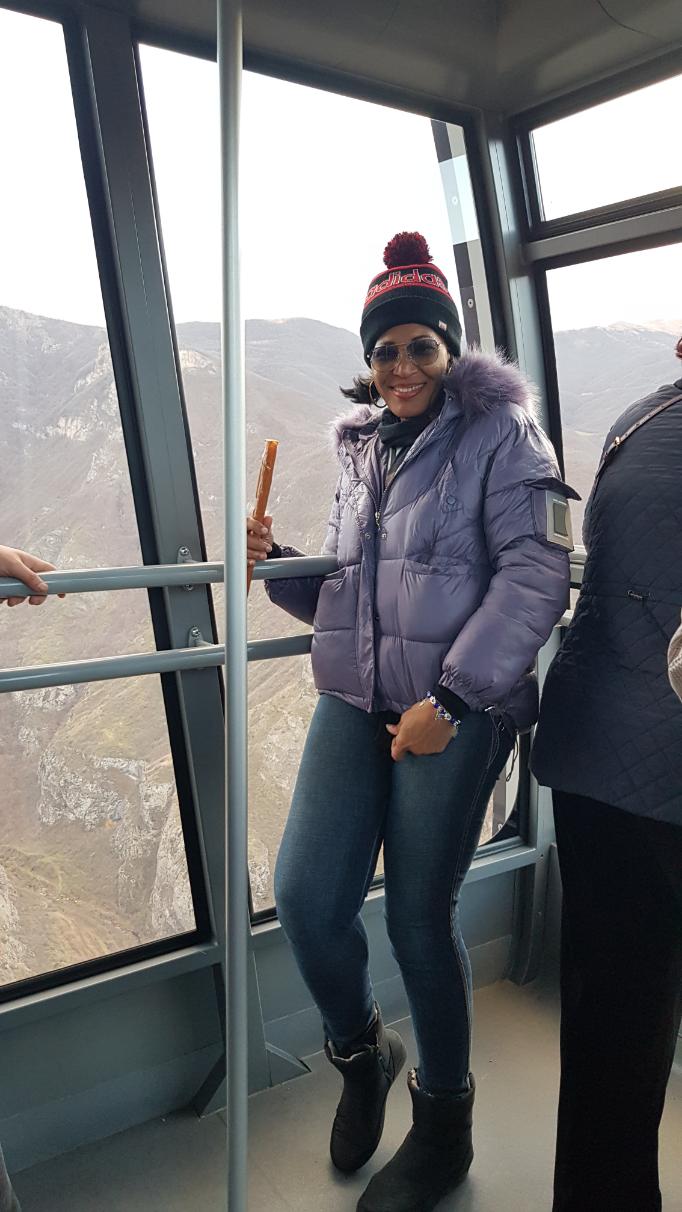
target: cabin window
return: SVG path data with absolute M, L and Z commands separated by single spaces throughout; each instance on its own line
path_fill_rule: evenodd
M 83 176 L 63 34 L 60 24 L 0 9 L 0 161 L 4 167 L 0 204 L 0 444 L 3 486 L 0 501 L 0 542 L 38 554 L 64 570 L 140 564 L 142 559 Z M 146 677 L 0 695 L 0 775 L 2 787 L 0 822 L 0 983 L 5 985 L 195 930 L 195 925 L 161 685 L 156 678 Z M 75 595 L 34 608 L 2 609 L 0 662 L 6 668 L 154 650 L 155 643 L 145 591 Z
M 535 128 L 532 133 L 543 219 L 550 220 L 616 204 L 629 199 L 682 187 L 682 164 L 675 138 L 674 116 L 682 111 L 682 78 L 681 74 Z
M 465 336 L 489 349 L 494 346 L 479 233 L 462 128 L 400 110 L 246 71 L 243 80 L 241 169 L 242 295 L 246 325 L 247 483 L 254 488 L 265 437 L 280 440 L 271 504 L 276 537 L 310 555 L 319 554 L 339 469 L 329 449 L 329 423 L 347 404 L 338 391 L 365 370 L 358 333 L 365 288 L 380 268 L 384 244 L 398 230 L 422 230 L 459 303 Z M 221 559 L 222 500 L 220 419 L 220 287 L 218 76 L 215 63 L 142 45 L 140 55 L 151 148 L 186 403 L 209 559 Z M 250 872 L 254 911 L 271 911 L 273 872 L 309 720 L 316 700 L 308 657 L 252 663 L 249 676 Z M 254 583 L 249 602 L 249 638 L 281 637 L 309 630 L 270 605 L 260 584 Z M 484 841 L 502 825 L 513 786 L 501 783 L 484 828 Z
M 566 477 L 581 495 L 583 501 L 570 503 L 575 535 L 579 543 L 583 514 L 608 431 L 629 404 L 680 377 L 680 364 L 673 351 L 682 331 L 682 311 L 679 285 L 682 280 L 682 243 L 638 251 L 549 270 L 547 276 L 561 410 Z

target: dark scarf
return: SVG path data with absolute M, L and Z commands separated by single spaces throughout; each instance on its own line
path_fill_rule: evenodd
M 377 431 L 379 439 L 383 446 L 412 446 L 413 443 L 439 413 L 442 406 L 442 400 L 438 400 L 436 406 L 432 406 L 425 412 L 420 412 L 418 417 L 408 417 L 406 421 L 402 421 L 391 412 L 390 408 L 384 408 Z
M 430 411 L 402 421 L 391 412 L 389 408 L 384 408 L 378 428 L 379 439 L 384 447 L 395 448 L 410 447 L 419 435 L 431 422 L 433 418 Z
M 397 417 L 387 407 L 383 410 L 378 428 L 379 439 L 384 446 L 391 448 L 409 448 L 440 412 L 444 402 L 444 393 L 442 390 L 427 411 L 417 416 L 403 420 Z
M 400 465 L 418 436 L 428 427 L 441 410 L 444 400 L 444 393 L 441 392 L 432 406 L 424 413 L 402 421 L 387 408 L 383 411 L 377 432 L 382 446 L 382 460 L 386 478 L 385 487 L 388 487 Z

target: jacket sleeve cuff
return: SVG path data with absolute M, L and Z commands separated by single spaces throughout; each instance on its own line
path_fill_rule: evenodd
M 268 552 L 267 559 L 278 559 L 283 558 L 283 554 L 282 549 L 279 544 L 273 541 L 272 548 L 271 552 Z
M 434 691 L 434 695 L 446 710 L 457 719 L 461 720 L 471 709 L 465 701 L 441 682 L 437 686 Z

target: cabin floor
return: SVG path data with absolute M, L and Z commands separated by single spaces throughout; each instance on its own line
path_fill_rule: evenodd
M 558 1006 L 555 994 L 538 984 L 522 988 L 503 982 L 477 991 L 473 1067 L 477 1081 L 476 1158 L 468 1180 L 438 1207 L 443 1212 L 549 1212 L 558 1074 Z M 225 1209 L 225 1122 L 222 1114 L 200 1121 L 190 1113 L 177 1113 L 51 1160 L 17 1175 L 15 1181 L 23 1212 L 219 1212 Z M 313 1072 L 250 1098 L 250 1171 L 249 1212 L 354 1212 L 358 1198 L 372 1174 L 390 1158 L 409 1127 L 409 1096 L 402 1076 L 390 1097 L 383 1141 L 371 1162 L 355 1177 L 337 1175 L 328 1159 L 328 1134 L 340 1084 L 338 1076 L 320 1053 L 308 1059 Z M 682 1212 L 682 1167 L 678 1145 L 682 1138 L 682 1073 L 676 1069 L 671 1079 L 661 1134 L 661 1173 L 664 1212 Z M 408 1064 L 414 1063 L 414 1038 L 408 1020 L 398 1025 L 408 1045 Z

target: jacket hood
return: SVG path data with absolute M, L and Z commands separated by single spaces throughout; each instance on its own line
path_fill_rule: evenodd
M 491 355 L 474 348 L 468 350 L 456 360 L 452 370 L 442 381 L 447 394 L 461 409 L 467 419 L 472 420 L 479 416 L 494 413 L 497 409 L 515 406 L 532 413 L 537 399 L 535 388 L 516 367 L 501 354 Z M 332 423 L 332 444 L 337 451 L 346 433 L 353 432 L 370 436 L 379 424 L 382 410 L 363 403 L 348 413 L 338 416 Z

